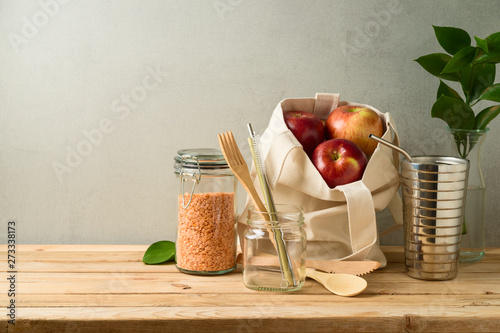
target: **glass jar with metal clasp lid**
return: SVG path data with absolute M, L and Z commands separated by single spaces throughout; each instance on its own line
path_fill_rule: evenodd
M 236 267 L 236 230 L 237 200 L 236 193 L 237 185 L 236 180 L 219 149 L 186 149 L 178 151 L 174 159 L 174 170 L 178 185 L 177 207 L 178 217 L 178 224 L 176 248 L 176 265 L 180 272 L 203 275 L 218 275 L 233 271 Z

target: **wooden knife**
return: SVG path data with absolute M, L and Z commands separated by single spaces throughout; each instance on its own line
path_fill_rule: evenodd
M 380 267 L 380 263 L 376 261 L 336 261 L 314 260 L 306 260 L 306 267 L 311 268 L 330 273 L 337 273 L 357 275 L 358 276 L 370 273 Z M 252 264 L 263 266 L 274 266 L 279 270 L 279 262 L 277 257 L 255 256 L 250 259 Z M 237 263 L 243 264 L 242 254 L 240 253 L 237 258 Z

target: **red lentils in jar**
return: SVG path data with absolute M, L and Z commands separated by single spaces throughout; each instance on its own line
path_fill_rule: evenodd
M 182 269 L 193 271 L 221 271 L 232 269 L 235 265 L 235 228 L 234 205 L 234 193 L 194 193 L 188 208 L 183 210 L 183 204 L 182 195 L 179 195 L 179 214 L 177 248 L 177 266 Z M 189 200 L 189 194 L 185 194 L 185 201 Z

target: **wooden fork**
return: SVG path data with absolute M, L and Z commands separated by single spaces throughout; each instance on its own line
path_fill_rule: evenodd
M 219 144 L 227 163 L 234 174 L 246 190 L 255 206 L 261 212 L 267 212 L 267 210 L 260 198 L 253 184 L 247 164 L 244 159 L 236 143 L 233 135 L 231 131 L 229 131 L 218 135 Z M 268 230 L 269 235 L 273 234 L 274 238 L 270 236 L 271 241 L 278 253 L 281 270 L 283 272 L 285 280 L 292 285 L 295 285 L 295 281 L 292 268 L 283 238 L 282 231 L 278 229 Z M 269 221 L 269 214 L 263 214 L 263 218 L 267 221 Z
M 255 207 L 261 212 L 266 212 L 267 210 L 260 198 L 252 181 L 247 163 L 245 161 L 231 131 L 218 134 L 219 144 L 227 163 L 234 174 L 243 186 L 249 195 Z

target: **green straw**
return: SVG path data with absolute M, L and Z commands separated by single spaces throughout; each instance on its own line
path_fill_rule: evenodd
M 270 216 L 270 220 L 273 221 L 272 226 L 274 227 L 278 227 L 278 217 L 276 213 L 276 209 L 264 169 L 264 166 L 261 160 L 259 150 L 258 141 L 250 124 L 247 125 L 251 136 L 248 140 L 254 163 L 256 167 L 257 173 L 262 190 L 267 209 Z M 280 266 L 284 279 L 287 283 L 287 286 L 296 286 L 296 280 L 295 280 L 290 260 L 283 237 L 283 233 L 281 229 L 273 229 L 273 233 L 277 248 Z

